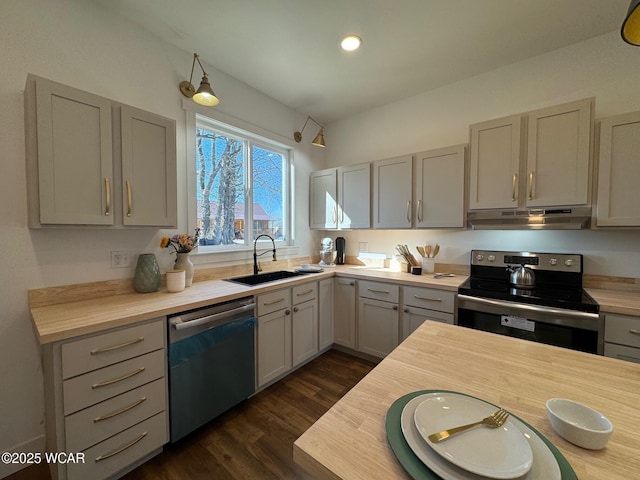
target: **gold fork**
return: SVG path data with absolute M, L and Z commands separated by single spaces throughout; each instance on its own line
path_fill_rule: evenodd
M 428 436 L 429 440 L 434 443 L 439 442 L 448 438 L 455 434 L 462 432 L 479 425 L 485 425 L 492 428 L 497 428 L 503 425 L 506 421 L 509 415 L 507 411 L 503 409 L 500 409 L 480 421 L 434 433 Z

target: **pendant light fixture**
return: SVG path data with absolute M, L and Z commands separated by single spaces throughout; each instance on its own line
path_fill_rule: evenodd
M 621 35 L 624 41 L 635 46 L 640 46 L 640 0 L 631 0 L 627 15 L 626 16 L 621 28 Z
M 294 132 L 294 140 L 298 143 L 300 143 L 302 139 L 302 134 L 309 120 L 310 120 L 317 124 L 320 128 L 319 132 L 311 143 L 313 145 L 320 147 L 325 147 L 323 126 L 313 119 L 312 117 L 308 116 L 304 124 L 302 129 L 298 132 L 298 131 Z
M 179 84 L 179 89 L 183 95 L 194 100 L 198 104 L 206 106 L 213 106 L 218 105 L 219 101 L 212 89 L 208 79 L 208 76 L 203 67 L 199 59 L 199 55 L 195 52 L 189 81 L 184 81 Z M 199 88 L 196 91 L 192 83 L 193 74 L 196 61 L 197 61 L 202 71 L 203 75 Z

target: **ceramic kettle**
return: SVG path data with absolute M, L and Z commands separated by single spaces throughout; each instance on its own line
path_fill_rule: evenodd
M 508 266 L 507 269 L 510 273 L 510 283 L 515 286 L 519 288 L 525 288 L 530 289 L 535 287 L 535 274 L 533 270 L 529 268 L 523 264 L 518 267 L 512 266 Z

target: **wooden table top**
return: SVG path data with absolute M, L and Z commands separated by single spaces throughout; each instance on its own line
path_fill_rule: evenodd
M 409 478 L 395 458 L 387 443 L 384 424 L 387 411 L 395 400 L 409 392 L 431 389 L 456 391 L 474 396 L 504 407 L 546 436 L 565 456 L 581 480 L 626 480 L 639 477 L 640 465 L 640 365 L 604 357 L 435 322 L 426 322 L 397 348 L 294 443 L 294 460 L 319 479 L 402 479 Z M 546 417 L 545 401 L 554 397 L 568 398 L 594 408 L 611 420 L 615 429 L 606 448 L 598 451 L 585 450 L 564 440 L 553 431 Z

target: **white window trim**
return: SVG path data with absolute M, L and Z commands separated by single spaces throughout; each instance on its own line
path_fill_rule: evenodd
M 247 136 L 260 145 L 268 146 L 270 144 L 287 151 L 289 158 L 288 167 L 289 189 L 284 200 L 289 205 L 287 222 L 288 226 L 288 240 L 276 242 L 278 257 L 283 259 L 298 256 L 299 248 L 295 243 L 295 203 L 291 200 L 295 198 L 294 182 L 295 174 L 294 158 L 295 144 L 289 139 L 279 134 L 257 126 L 215 109 L 198 105 L 189 99 L 183 99 L 182 105 L 186 115 L 185 121 L 186 133 L 186 168 L 188 231 L 194 231 L 196 227 L 197 209 L 195 181 L 190 181 L 196 177 L 196 114 L 207 118 L 212 127 L 231 134 Z M 200 247 L 192 252 L 191 257 L 194 264 L 205 264 L 231 265 L 240 262 L 253 261 L 253 245 L 228 245 L 215 247 L 215 251 L 206 247 Z M 259 242 L 258 251 L 264 250 Z

